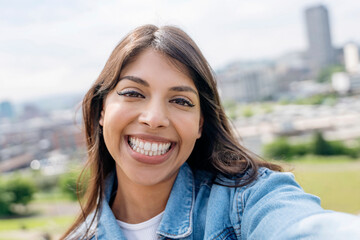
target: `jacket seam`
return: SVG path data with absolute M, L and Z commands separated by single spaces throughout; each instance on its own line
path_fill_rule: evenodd
M 222 231 L 217 235 L 213 238 L 211 239 L 213 240 L 217 239 L 223 232 L 227 230 L 233 228 L 231 229 L 238 230 L 240 229 L 240 227 L 236 228 L 232 227 L 228 227 L 224 229 L 222 230 L 224 231 Z M 227 232 L 229 233 L 225 235 L 224 238 L 221 239 L 224 239 L 231 234 L 231 232 Z

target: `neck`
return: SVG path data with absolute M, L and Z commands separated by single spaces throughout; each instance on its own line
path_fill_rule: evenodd
M 169 185 L 169 182 L 162 183 L 152 186 L 147 186 L 139 185 L 130 181 L 126 181 L 126 179 L 121 178 L 121 182 L 118 175 L 118 186 L 116 195 L 112 206 L 112 210 L 116 218 L 121 221 L 134 224 L 143 222 L 150 219 L 164 211 L 171 191 L 172 185 L 175 179 Z

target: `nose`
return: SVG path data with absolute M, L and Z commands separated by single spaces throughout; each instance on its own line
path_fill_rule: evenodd
M 169 120 L 167 110 L 165 104 L 160 101 L 158 101 L 152 100 L 154 101 L 149 101 L 148 103 L 142 111 L 139 117 L 139 123 L 147 125 L 150 129 L 163 128 L 169 126 Z

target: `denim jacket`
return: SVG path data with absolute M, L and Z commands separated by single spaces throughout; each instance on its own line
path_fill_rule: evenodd
M 158 239 L 192 239 L 196 240 L 205 239 L 209 240 L 232 239 L 252 239 L 256 240 L 269 239 L 350 239 L 360 239 L 360 217 L 353 215 L 321 209 L 319 197 L 305 193 L 295 181 L 293 174 L 275 172 L 265 168 L 260 168 L 257 180 L 248 185 L 241 187 L 226 187 L 221 184 L 228 185 L 235 184 L 234 180 L 220 177 L 215 180 L 220 184 L 214 184 L 214 179 L 212 175 L 203 171 L 193 173 L 189 166 L 185 163 L 180 169 L 166 206 L 165 212 L 157 231 Z M 92 229 L 92 239 L 125 239 L 123 234 L 108 204 L 116 177 L 114 172 L 106 181 L 106 187 L 105 196 L 100 213 Z M 89 220 L 93 216 L 88 216 L 87 223 Z M 242 177 L 246 178 L 247 173 Z

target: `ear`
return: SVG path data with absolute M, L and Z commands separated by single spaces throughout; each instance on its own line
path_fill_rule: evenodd
M 104 109 L 102 109 L 101 114 L 99 121 L 100 126 L 103 126 L 104 122 Z
M 199 126 L 198 135 L 198 139 L 201 137 L 202 133 L 203 126 L 204 120 L 203 115 L 200 116 Z

